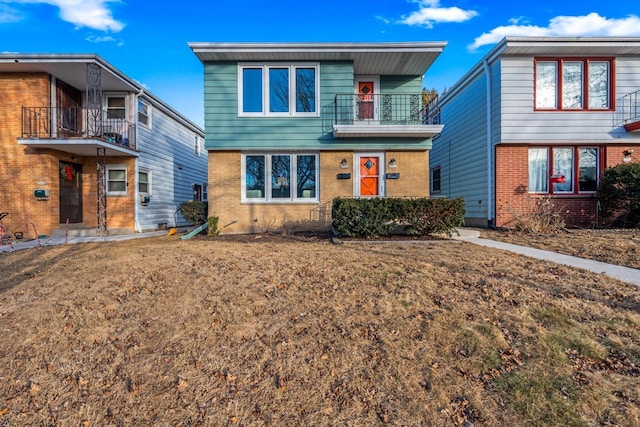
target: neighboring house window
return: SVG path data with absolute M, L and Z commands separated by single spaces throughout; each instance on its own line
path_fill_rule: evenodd
M 238 98 L 239 102 L 238 115 L 243 116 L 317 116 L 319 110 L 318 106 L 319 96 L 319 64 L 280 64 L 258 65 L 239 64 L 238 69 Z
M 112 196 L 127 196 L 127 171 L 125 165 L 109 165 L 106 167 L 107 177 L 107 195 Z
M 202 186 L 199 184 L 192 184 L 193 196 L 193 200 L 196 201 L 202 201 Z
M 242 156 L 242 200 L 249 202 L 314 202 L 318 200 L 318 154 L 305 154 L 283 153 L 281 154 L 248 154 Z
M 107 119 L 126 119 L 126 104 L 124 96 L 108 96 L 106 99 L 106 103 Z
M 599 151 L 597 147 L 533 147 L 528 150 L 529 187 L 529 193 L 558 194 L 592 193 L 597 190 L 598 178 L 600 170 Z
M 194 140 L 194 153 L 196 156 L 200 156 L 201 150 L 200 145 L 200 139 L 198 135 L 195 135 Z
M 431 192 L 434 193 L 440 193 L 441 191 L 441 167 L 436 167 L 431 170 Z
M 540 110 L 606 110 L 613 109 L 612 88 L 614 63 L 612 59 L 535 59 L 535 109 Z
M 138 190 L 140 194 L 151 195 L 151 172 L 147 170 L 140 170 L 138 174 Z
M 207 183 L 203 183 L 202 186 L 202 201 L 208 201 L 208 185 Z
M 151 114 L 150 105 L 139 99 L 138 102 L 138 122 L 146 127 L 151 128 Z

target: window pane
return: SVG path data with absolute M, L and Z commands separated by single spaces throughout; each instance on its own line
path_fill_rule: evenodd
M 578 150 L 579 154 L 579 191 L 596 191 L 597 187 L 597 176 L 598 154 L 597 148 L 581 148 Z
M 565 183 L 554 183 L 553 192 L 572 192 L 573 186 L 572 187 L 573 165 L 573 148 L 553 148 L 554 163 L 553 170 L 554 175 L 563 175 L 565 179 Z
M 556 62 L 536 62 L 536 108 L 544 108 L 553 109 L 557 108 L 557 66 Z
M 316 198 L 316 155 L 299 155 L 297 158 L 297 166 L 296 170 L 297 180 L 297 198 Z
M 583 108 L 583 62 L 565 62 L 563 65 L 563 79 L 562 102 L 563 108 L 570 109 L 578 109 Z
M 257 199 L 261 199 L 265 198 L 265 156 L 255 155 L 253 156 L 246 156 L 245 165 L 245 176 L 246 196 L 247 200 L 253 198 Z
M 138 118 L 139 122 L 143 124 L 148 126 L 149 122 L 149 116 L 148 118 L 149 110 L 148 112 L 149 106 L 143 102 L 139 100 L 138 103 Z
M 126 171 L 124 170 L 113 170 L 113 169 L 108 171 L 108 176 L 110 181 L 113 180 L 125 180 L 126 178 Z
M 142 193 L 148 193 L 149 188 L 148 183 L 148 173 L 146 172 L 139 172 L 139 192 Z
M 245 68 L 242 70 L 243 74 L 243 112 L 262 112 L 262 68 Z
M 125 97 L 108 97 L 107 100 L 107 118 L 112 119 L 125 119 Z
M 432 191 L 435 192 L 440 192 L 441 190 L 441 168 L 437 168 L 432 170 Z
M 272 173 L 271 177 L 272 185 L 272 198 L 276 199 L 281 198 L 291 198 L 290 186 L 290 182 L 291 174 L 290 176 L 291 167 L 290 169 L 291 160 L 289 155 L 275 155 L 271 157 L 272 161 Z
M 599 62 L 589 62 L 589 108 L 600 109 L 605 109 L 609 108 L 609 62 L 603 61 Z
M 289 72 L 288 68 L 269 68 L 269 105 L 270 103 L 269 112 L 289 112 Z
M 529 148 L 528 153 L 529 184 L 529 192 L 546 193 L 548 190 L 548 150 L 545 148 Z
M 296 112 L 315 112 L 315 91 L 316 85 L 315 68 L 296 68 Z

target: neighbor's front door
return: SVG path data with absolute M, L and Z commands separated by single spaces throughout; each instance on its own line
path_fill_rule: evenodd
M 79 223 L 83 222 L 82 196 L 82 165 L 60 161 L 60 223 L 66 223 L 68 218 L 69 223 Z
M 379 78 L 375 76 L 371 77 L 357 77 L 355 80 L 356 98 L 355 109 L 355 115 L 356 121 L 363 121 L 365 122 L 377 120 L 378 114 L 378 96 Z
M 356 195 L 360 197 L 376 197 L 384 195 L 383 178 L 383 174 L 384 162 L 382 154 L 378 155 L 367 155 L 361 154 L 357 155 L 358 163 L 358 174 Z

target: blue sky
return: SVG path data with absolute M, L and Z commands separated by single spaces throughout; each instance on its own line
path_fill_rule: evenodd
M 0 51 L 26 53 L 96 53 L 199 125 L 203 124 L 203 67 L 188 47 L 186 42 L 360 42 L 447 41 L 448 45 L 425 77 L 425 86 L 441 91 L 451 86 L 505 35 L 572 36 L 640 36 L 640 2 L 636 0 L 549 0 L 507 2 L 500 0 L 328 0 L 311 2 L 286 0 L 275 1 L 233 0 L 136 1 L 132 0 L 0 0 Z

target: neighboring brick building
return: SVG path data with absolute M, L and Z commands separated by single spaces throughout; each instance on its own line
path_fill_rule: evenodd
M 329 228 L 331 201 L 337 197 L 425 197 L 429 195 L 428 163 L 431 138 L 443 130 L 436 114 L 422 102 L 423 75 L 442 51 L 445 43 L 190 43 L 191 48 L 204 65 L 206 147 L 209 154 L 209 214 L 219 216 L 222 233 L 253 232 L 297 226 L 305 228 Z
M 0 170 L 0 212 L 9 212 L 2 222 L 9 235 L 21 230 L 26 238 L 40 234 L 65 233 L 69 222 L 72 233 L 97 234 L 127 233 L 174 225 L 176 208 L 179 203 L 193 198 L 193 190 L 206 185 L 206 157 L 199 154 L 204 135 L 201 129 L 96 55 L 54 55 L 0 54 L 0 157 L 3 166 Z M 182 226 L 187 224 L 179 216 Z
M 432 175 L 438 176 L 438 187 L 431 194 L 452 197 L 464 197 L 467 208 L 467 225 L 511 227 L 515 216 L 528 213 L 541 201 L 552 204 L 552 210 L 561 214 L 569 226 L 591 226 L 604 220 L 598 216 L 596 191 L 603 169 L 624 162 L 640 161 L 640 38 L 617 38 L 507 37 L 486 55 L 484 59 L 441 97 L 440 104 L 444 129 L 431 150 L 430 168 Z

